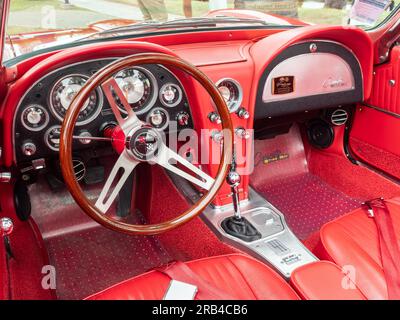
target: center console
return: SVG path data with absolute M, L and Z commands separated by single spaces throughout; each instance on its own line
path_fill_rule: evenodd
M 221 240 L 257 258 L 265 261 L 275 269 L 281 273 L 285 278 L 289 279 L 293 271 L 299 267 L 318 260 L 301 242 L 292 232 L 286 223 L 282 213 L 257 193 L 250 188 L 249 195 L 249 200 L 240 202 L 240 208 L 241 216 L 247 220 L 251 225 L 255 227 L 260 234 L 260 238 L 252 241 L 246 241 L 230 234 L 225 231 L 222 225 L 223 221 L 230 217 L 234 216 L 234 207 L 231 205 L 220 207 L 214 207 L 210 206 L 205 209 L 201 217 L 205 222 L 217 235 Z

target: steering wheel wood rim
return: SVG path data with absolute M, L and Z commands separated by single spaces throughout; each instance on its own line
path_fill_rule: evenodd
M 152 235 L 166 232 L 186 223 L 200 214 L 212 201 L 225 181 L 232 159 L 234 131 L 229 111 L 223 98 L 213 82 L 201 71 L 194 66 L 183 60 L 166 54 L 152 53 L 134 54 L 116 61 L 102 69 L 88 80 L 73 100 L 65 116 L 62 126 L 60 138 L 60 160 L 62 173 L 67 187 L 75 201 L 87 215 L 100 224 L 112 230 L 134 235 Z M 201 84 L 211 97 L 221 118 L 223 138 L 222 143 L 222 154 L 216 177 L 211 187 L 199 200 L 196 204 L 177 217 L 161 223 L 145 225 L 134 225 L 112 219 L 101 212 L 85 195 L 75 177 L 72 161 L 72 143 L 75 124 L 81 109 L 93 90 L 117 73 L 125 68 L 138 66 L 146 64 L 158 64 L 178 69 L 185 72 Z

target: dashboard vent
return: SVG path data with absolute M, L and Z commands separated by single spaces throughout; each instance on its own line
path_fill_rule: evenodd
M 346 123 L 348 119 L 348 112 L 342 109 L 336 109 L 331 115 L 331 123 L 336 126 L 340 126 L 345 124 Z
M 73 167 L 75 174 L 76 180 L 78 181 L 82 180 L 85 176 L 86 172 L 86 167 L 83 161 L 77 159 L 73 159 Z

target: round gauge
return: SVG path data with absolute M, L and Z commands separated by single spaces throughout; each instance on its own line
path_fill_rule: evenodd
M 160 100 L 164 106 L 169 107 L 174 107 L 178 105 L 182 100 L 182 92 L 181 88 L 177 85 L 172 83 L 168 83 L 164 85 L 163 85 L 160 91 Z
M 148 111 L 153 105 L 157 97 L 156 95 L 157 89 L 157 83 L 153 75 L 148 70 L 138 67 L 123 70 L 116 74 L 114 77 L 129 104 L 137 114 L 142 114 Z M 127 113 L 117 97 L 115 97 L 120 110 L 125 113 Z
M 51 91 L 50 96 L 50 106 L 53 114 L 61 121 L 63 121 L 65 115 L 72 101 L 76 95 L 84 85 L 88 79 L 88 76 L 78 75 L 69 75 L 57 81 L 57 82 Z M 83 125 L 89 123 L 98 116 L 101 111 L 103 100 L 102 92 L 99 88 L 90 94 L 90 96 L 82 108 L 77 120 L 76 125 Z
M 242 102 L 243 96 L 242 88 L 238 82 L 232 79 L 221 79 L 217 84 L 217 86 L 228 107 L 229 111 L 232 113 L 237 111 L 240 107 Z
M 151 124 L 154 128 L 161 130 L 163 130 L 168 127 L 169 123 L 169 116 L 165 109 L 159 108 L 154 108 L 148 115 L 146 121 Z
M 49 121 L 49 115 L 47 111 L 43 106 L 34 104 L 35 105 L 30 105 L 25 108 L 22 112 L 21 117 L 21 121 L 24 127 L 29 130 L 32 131 L 39 131 L 46 127 Z
M 59 151 L 60 138 L 61 130 L 61 126 L 57 125 L 56 126 L 50 127 L 46 132 L 44 136 L 44 141 L 47 146 L 52 150 L 55 151 Z

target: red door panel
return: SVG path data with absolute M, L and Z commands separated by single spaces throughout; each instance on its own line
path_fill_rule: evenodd
M 355 156 L 376 168 L 395 178 L 400 178 L 400 74 L 400 47 L 395 47 L 391 52 L 390 59 L 388 63 L 375 67 L 374 72 L 372 93 L 370 97 L 363 106 L 358 107 L 355 113 L 353 125 L 350 135 L 350 147 Z

